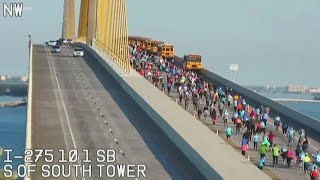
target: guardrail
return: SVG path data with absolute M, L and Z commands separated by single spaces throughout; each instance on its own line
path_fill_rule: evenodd
M 314 118 L 310 117 L 295 110 L 284 105 L 274 101 L 257 93 L 237 84 L 218 75 L 206 69 L 202 69 L 201 73 L 206 81 L 215 83 L 216 85 L 221 86 L 224 90 L 228 87 L 233 89 L 233 92 L 238 94 L 245 98 L 250 105 L 254 107 L 260 107 L 260 105 L 271 107 L 271 111 L 270 115 L 273 116 L 279 115 L 281 117 L 282 121 L 286 121 L 292 126 L 296 129 L 304 128 L 309 136 L 315 140 L 319 142 L 320 140 L 320 122 Z
M 300 102 L 315 103 L 320 103 L 320 101 L 318 100 L 314 100 L 300 99 L 272 99 L 273 101 L 280 102 Z
M 214 73 L 204 68 L 200 72 L 206 82 L 210 82 L 222 87 L 225 91 L 227 87 L 233 89 L 232 92 L 240 95 L 245 98 L 250 105 L 254 107 L 260 107 L 261 105 L 270 107 L 271 111 L 270 115 L 274 117 L 278 114 L 280 116 L 282 121 L 286 121 L 297 130 L 302 128 L 306 130 L 308 136 L 319 142 L 320 140 L 320 121 L 307 115 L 297 111 L 280 103 L 276 102 L 253 91 L 237 84 Z M 183 65 L 182 62 L 182 58 L 175 56 L 176 65 L 181 69 Z

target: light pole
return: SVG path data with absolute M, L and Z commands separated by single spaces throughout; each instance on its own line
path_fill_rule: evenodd
M 235 82 L 235 73 L 239 68 L 238 64 L 230 64 L 230 69 L 232 72 L 232 82 Z
M 29 33 L 28 38 L 28 44 L 29 52 L 29 56 L 30 56 L 31 42 L 31 33 Z
M 61 38 L 64 38 L 64 22 L 65 21 L 61 22 L 61 28 L 62 26 L 61 34 Z

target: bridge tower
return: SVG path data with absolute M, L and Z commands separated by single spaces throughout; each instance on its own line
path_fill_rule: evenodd
M 83 42 L 87 42 L 86 40 L 87 35 L 88 23 L 88 12 L 89 0 L 81 0 L 80 12 L 79 16 L 78 31 L 78 40 Z
M 126 0 L 82 0 L 81 3 L 79 23 L 78 36 L 78 40 L 84 42 L 88 45 L 93 46 L 102 52 L 110 56 L 112 60 L 116 62 L 121 68 L 127 72 L 129 72 L 131 68 L 130 63 L 128 45 L 128 28 L 127 21 Z
M 63 37 L 61 38 L 69 39 L 73 39 L 76 37 L 75 30 L 75 9 L 76 5 L 75 4 L 75 0 L 64 0 L 64 9 L 63 20 L 62 35 Z
M 98 5 L 102 5 L 107 4 L 103 1 L 109 1 L 107 0 L 100 0 L 102 1 L 96 0 L 81 0 L 80 15 L 79 19 L 78 34 L 78 40 L 84 42 L 88 45 L 92 45 L 92 40 L 94 40 L 98 37 L 96 37 L 97 33 L 97 13 Z
M 88 6 L 87 23 L 87 36 L 86 41 L 87 45 L 92 45 L 92 40 L 95 39 L 96 39 L 96 35 L 97 29 L 96 30 L 97 22 L 97 10 L 98 0 L 89 0 Z M 99 5 L 104 4 L 106 0 L 100 0 L 98 1 L 103 3 L 99 3 Z

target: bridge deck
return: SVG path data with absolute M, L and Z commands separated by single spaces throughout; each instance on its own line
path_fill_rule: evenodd
M 99 149 L 112 149 L 116 150 L 116 164 L 144 164 L 148 167 L 146 173 L 147 177 L 158 177 L 155 179 L 169 179 L 169 175 L 163 166 L 159 161 L 159 157 L 152 152 L 144 140 L 130 121 L 134 118 L 149 120 L 145 117 L 134 114 L 130 102 L 121 108 L 117 105 L 118 101 L 125 101 L 119 93 L 117 88 L 112 83 L 103 86 L 84 60 L 84 58 L 93 58 L 87 56 L 83 58 L 73 58 L 71 49 L 67 47 L 62 48 L 61 54 L 51 54 L 48 49 L 41 45 L 35 45 L 33 51 L 33 76 L 32 133 L 32 149 L 62 149 L 66 151 L 72 149 L 89 149 L 92 161 L 92 165 L 98 164 L 95 160 L 95 151 Z M 41 158 L 37 163 L 37 173 L 33 175 L 32 179 L 41 179 L 40 166 L 46 163 Z M 93 179 L 99 179 L 97 169 L 93 167 Z M 55 153 L 53 158 L 57 159 L 61 158 L 60 153 Z M 87 86 L 93 97 L 92 99 L 84 86 Z M 79 152 L 80 158 L 84 158 L 84 153 Z M 125 156 L 120 153 L 121 148 L 124 152 Z M 105 120 L 109 122 L 108 127 L 105 123 Z M 114 143 L 116 138 L 119 144 Z M 99 110 L 95 107 L 99 105 Z M 103 119 L 100 114 L 104 115 Z M 125 113 L 122 109 L 126 109 Z M 107 87 L 108 91 L 104 89 Z
M 295 180 L 306 179 L 310 177 L 302 172 L 303 171 L 299 171 L 298 165 L 293 164 L 291 168 L 287 168 L 287 166 L 283 165 L 282 157 L 279 157 L 279 167 L 275 169 L 272 166 L 272 159 L 271 152 L 269 152 L 266 157 L 266 162 L 265 171 L 269 174 L 275 179 L 277 178 L 282 179 L 288 179 Z M 273 124 L 274 120 L 271 118 L 267 125 L 266 132 L 268 136 L 270 131 L 276 132 L 275 142 L 279 148 L 288 143 L 288 139 L 282 135 L 282 130 L 280 129 L 277 133 Z M 209 117 L 206 119 L 202 116 L 199 120 L 214 132 L 219 131 L 224 138 L 226 136 L 223 132 L 225 128 L 222 117 L 218 118 L 215 126 L 213 126 Z M 239 135 L 235 134 L 231 137 L 232 141 L 232 145 L 235 146 L 239 154 L 241 153 L 239 148 L 241 139 L 244 132 L 242 129 Z M 250 143 L 249 155 L 252 162 L 256 164 L 260 156 L 257 152 L 253 150 L 253 142 Z M 308 150 L 309 153 L 314 154 L 320 147 L 320 143 L 313 140 L 314 139 L 309 138 L 311 145 Z M 178 97 L 178 93 L 174 92 L 169 95 L 175 101 Z M 232 105 L 228 110 L 230 118 L 234 111 Z M 188 105 L 191 107 L 188 111 L 192 114 L 196 113 L 191 105 Z M 229 120 L 228 124 L 230 127 L 234 127 L 234 124 Z M 295 144 L 294 149 L 297 142 L 297 135 L 294 144 Z M 205 101 L 201 101 L 202 104 L 205 104 Z M 184 107 L 184 102 L 182 102 L 182 106 Z M 296 136 L 298 133 L 296 130 Z M 272 171 L 272 173 L 269 172 Z M 235 128 L 234 131 L 235 133 Z
M 266 165 L 264 169 L 265 172 L 275 179 L 305 179 L 310 177 L 304 174 L 303 172 L 299 170 L 298 165 L 294 165 L 290 168 L 288 168 L 282 164 L 282 159 L 283 158 L 279 157 L 279 168 L 272 168 L 272 158 L 271 153 L 268 152 Z M 204 119 L 203 115 L 199 120 L 211 130 L 215 132 L 219 131 L 220 136 L 225 139 L 225 132 L 224 134 L 225 127 L 223 123 L 222 117 L 218 118 L 217 122 L 215 126 L 212 125 L 210 118 Z M 288 139 L 282 136 L 281 128 L 277 133 L 273 124 L 273 119 L 271 118 L 266 130 L 267 134 L 270 131 L 276 132 L 275 144 L 276 143 L 280 149 L 283 144 L 287 144 Z M 232 142 L 230 143 L 234 147 L 241 153 L 239 147 L 239 143 L 242 137 L 244 131 L 242 131 L 239 135 L 235 134 L 231 137 Z M 250 143 L 250 148 L 249 153 L 250 159 L 254 164 L 258 164 L 259 154 L 253 150 L 253 143 Z M 310 138 L 309 139 L 311 145 L 308 150 L 308 153 L 313 154 L 320 148 L 320 143 Z M 174 101 L 178 101 L 178 93 L 173 90 L 169 96 L 166 91 L 165 93 L 169 97 Z M 188 112 L 192 114 L 197 113 L 193 109 L 193 105 L 189 104 Z M 231 106 L 228 110 L 229 114 L 229 118 L 233 115 L 233 107 Z M 203 98 L 200 102 L 202 105 L 206 103 Z M 233 123 L 229 122 L 228 125 L 234 127 Z M 181 105 L 184 109 L 184 102 L 183 100 Z M 294 143 L 296 146 L 297 140 L 297 135 Z M 296 130 L 296 136 L 298 133 Z M 151 80 L 150 81 L 151 84 Z
M 234 149 L 204 125 L 198 121 L 191 115 L 189 113 L 179 106 L 167 96 L 156 88 L 146 80 L 135 72 L 134 71 L 132 76 L 123 76 L 124 80 L 150 105 L 156 110 L 169 125 L 175 129 L 178 134 L 184 138 L 189 145 L 197 151 L 201 157 L 205 160 L 225 179 L 256 179 L 257 176 L 260 179 L 271 179 L 266 174 L 261 171 L 254 165 L 242 156 Z
M 266 158 L 267 161 L 264 170 L 265 172 L 275 179 L 305 179 L 310 177 L 304 174 L 303 172 L 299 170 L 298 165 L 294 165 L 290 168 L 288 168 L 282 164 L 282 159 L 283 158 L 279 157 L 279 168 L 274 169 L 272 166 L 272 157 L 270 151 Z M 217 122 L 215 126 L 213 126 L 210 118 L 204 119 L 203 115 L 199 120 L 206 126 L 211 130 L 216 133 L 217 131 L 221 132 L 218 134 L 225 140 L 225 132 L 224 134 L 225 127 L 223 123 L 222 117 L 218 118 Z M 281 148 L 283 144 L 287 144 L 288 139 L 282 136 L 282 132 L 281 128 L 277 133 L 273 124 L 273 119 L 271 118 L 268 124 L 266 131 L 268 136 L 269 131 L 276 132 L 275 143 Z M 242 130 L 239 135 L 235 134 L 231 137 L 231 145 L 237 149 L 241 154 L 239 145 L 244 131 Z M 250 159 L 254 164 L 258 164 L 259 154 L 253 150 L 253 144 L 251 141 L 249 152 L 246 156 L 249 154 Z M 311 145 L 308 150 L 308 153 L 313 154 L 320 148 L 320 143 L 310 138 L 309 139 Z M 173 89 L 169 96 L 166 91 L 165 94 L 171 98 L 174 102 L 178 100 L 178 93 Z M 188 112 L 192 115 L 198 112 L 194 112 L 192 102 L 190 102 Z M 234 110 L 232 106 L 228 109 L 229 115 L 229 119 L 232 115 Z M 296 130 L 296 138 L 294 143 L 296 146 L 297 140 L 297 136 L 298 132 Z M 202 105 L 206 103 L 203 98 L 200 102 Z M 184 108 L 184 100 L 182 100 L 181 106 Z M 233 123 L 229 122 L 228 125 L 234 127 Z M 234 131 L 235 133 L 235 128 Z M 151 84 L 151 80 L 150 81 Z

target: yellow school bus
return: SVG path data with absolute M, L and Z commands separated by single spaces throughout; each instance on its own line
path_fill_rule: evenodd
M 201 56 L 199 55 L 193 55 L 189 54 L 191 55 L 185 55 L 183 61 L 184 59 L 184 68 L 188 70 L 200 70 L 202 69 L 202 65 Z
M 151 40 L 151 53 L 155 54 L 156 56 L 159 52 L 159 49 L 161 48 L 158 48 L 164 45 L 164 42 L 162 41 Z
M 146 39 L 145 44 L 146 48 L 145 46 L 145 49 L 150 52 L 152 51 L 152 39 L 148 39 L 150 38 Z
M 174 46 L 169 44 L 163 44 L 161 45 L 160 43 L 159 48 L 159 55 L 163 57 L 161 58 L 168 59 L 173 59 L 174 57 Z
M 151 39 L 150 38 L 142 37 L 136 37 L 135 39 L 137 47 L 138 46 L 140 46 L 143 50 L 147 50 L 147 49 L 151 50 L 151 41 L 150 43 Z
M 141 45 L 142 49 L 147 50 L 151 50 L 151 39 L 150 38 L 142 37 L 141 38 Z
M 136 37 L 136 45 L 142 47 L 143 44 L 141 43 L 143 43 L 143 39 L 140 37 Z
M 129 36 L 128 38 L 129 44 L 134 44 L 138 46 L 140 46 L 141 42 L 141 37 L 135 36 Z
M 128 40 L 129 45 L 133 45 L 135 43 L 135 39 L 134 36 L 130 36 L 129 35 Z

